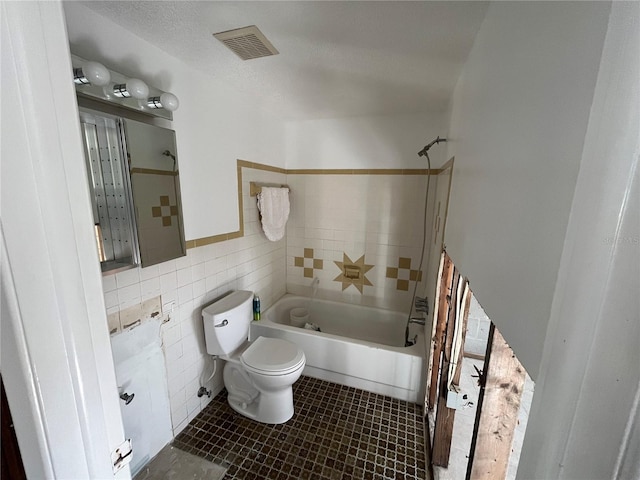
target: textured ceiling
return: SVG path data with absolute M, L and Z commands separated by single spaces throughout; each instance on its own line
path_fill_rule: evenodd
M 85 5 L 170 54 L 236 88 L 259 96 L 267 109 L 287 119 L 305 119 L 444 111 L 486 12 L 487 2 L 411 2 L 389 1 L 358 2 L 300 1 L 295 2 L 125 1 L 87 1 Z M 241 60 L 213 37 L 213 33 L 256 24 L 278 50 L 279 55 L 246 61 Z

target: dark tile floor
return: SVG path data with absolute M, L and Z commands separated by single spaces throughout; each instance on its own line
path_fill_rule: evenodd
M 283 480 L 316 479 L 426 479 L 423 424 L 421 410 L 418 405 L 304 376 L 293 386 L 295 413 L 292 419 L 281 425 L 267 425 L 252 421 L 233 411 L 228 405 L 224 390 L 175 439 L 174 446 L 229 468 L 224 480 L 239 479 L 279 479 Z

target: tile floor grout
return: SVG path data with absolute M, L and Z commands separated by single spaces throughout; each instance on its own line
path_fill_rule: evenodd
M 295 412 L 292 419 L 281 425 L 269 425 L 255 422 L 233 411 L 228 405 L 225 391 L 218 395 L 175 439 L 174 446 L 228 468 L 225 480 L 248 479 L 278 479 L 282 480 L 315 479 L 400 479 L 415 480 L 428 478 L 426 472 L 424 436 L 421 408 L 415 404 L 304 376 L 294 386 L 294 400 Z

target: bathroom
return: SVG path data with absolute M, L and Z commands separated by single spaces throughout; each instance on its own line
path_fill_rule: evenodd
M 410 258 L 414 270 L 416 241 L 396 249 L 397 232 L 407 230 L 407 220 L 394 211 L 382 212 L 374 201 L 358 207 L 359 216 L 346 210 L 340 228 L 324 223 L 334 212 L 320 212 L 319 185 L 335 185 L 327 170 L 425 169 L 425 160 L 415 153 L 438 134 L 455 140 L 432 149 L 432 161 L 438 168 L 455 155 L 456 161 L 446 233 L 447 247 L 471 281 L 474 291 L 533 376 L 546 378 L 556 386 L 537 390 L 533 413 L 538 420 L 530 445 L 525 444 L 522 457 L 528 472 L 554 467 L 535 464 L 542 446 L 537 441 L 554 425 L 574 424 L 566 414 L 553 421 L 539 413 L 554 400 L 559 384 L 567 396 L 566 410 L 580 402 L 579 420 L 587 419 L 601 395 L 588 404 L 574 395 L 578 379 L 563 383 L 551 364 L 564 354 L 551 332 L 573 325 L 557 313 L 564 289 L 556 283 L 560 261 L 567 271 L 573 266 L 563 251 L 566 232 L 584 232 L 574 211 L 589 204 L 577 200 L 590 179 L 577 176 L 592 159 L 583 148 L 590 118 L 606 85 L 600 85 L 601 62 L 614 70 L 620 66 L 611 50 L 623 41 L 625 7 L 599 3 L 588 6 L 479 5 L 473 21 L 456 25 L 467 33 L 467 58 L 461 58 L 451 84 L 464 69 L 463 81 L 458 81 L 450 107 L 446 98 L 435 112 L 425 113 L 407 106 L 403 112 L 375 113 L 375 108 L 355 117 L 334 118 L 316 98 L 307 99 L 317 118 L 283 120 L 273 112 L 278 96 L 262 98 L 215 77 L 222 74 L 193 68 L 170 54 L 171 45 L 157 46 L 143 39 L 150 22 L 136 22 L 136 10 L 158 8 L 148 3 L 117 4 L 130 18 L 121 17 L 121 26 L 83 4 L 33 4 L 20 7 L 3 5 L 3 80 L 12 78 L 10 57 L 33 81 L 15 88 L 16 111 L 34 111 L 32 131 L 11 135 L 20 126 L 3 123 L 3 139 L 29 137 L 29 132 L 51 132 L 51 137 L 34 139 L 31 155 L 42 155 L 46 145 L 60 145 L 50 164 L 78 165 L 78 138 L 70 138 L 77 116 L 68 79 L 68 44 L 75 54 L 100 61 L 121 72 L 142 77 L 151 85 L 178 93 L 181 104 L 174 117 L 180 161 L 186 240 L 214 238 L 210 244 L 188 249 L 186 257 L 148 269 L 136 269 L 100 279 L 89 232 L 73 226 L 87 221 L 89 206 L 70 199 L 87 198 L 80 168 L 46 170 L 29 184 L 56 188 L 27 188 L 27 183 L 4 183 L 19 171 L 6 170 L 3 151 L 3 192 L 31 213 L 32 198 L 41 198 L 41 221 L 47 234 L 3 211 L 3 229 L 15 285 L 29 285 L 31 295 L 46 295 L 41 302 L 27 302 L 18 287 L 17 302 L 23 315 L 50 321 L 24 324 L 25 350 L 19 372 L 30 364 L 38 373 L 37 396 L 12 373 L 5 358 L 20 346 L 3 345 L 3 379 L 26 398 L 40 399 L 24 406 L 24 432 L 49 455 L 27 454 L 27 462 L 70 478 L 90 478 L 81 472 L 110 471 L 109 461 L 95 452 L 112 450 L 123 438 L 107 329 L 107 316 L 161 294 L 163 304 L 175 301 L 176 307 L 164 329 L 173 432 L 185 427 L 209 399 L 196 397 L 201 374 L 212 366 L 201 350 L 199 307 L 230 289 L 249 289 L 259 292 L 265 309 L 286 291 L 294 291 L 318 275 L 322 285 L 349 302 L 378 302 L 384 307 L 411 303 L 404 284 L 386 276 L 387 268 L 398 268 L 400 258 Z M 243 197 L 244 237 L 232 238 L 239 229 L 237 160 L 272 168 L 241 167 L 243 181 L 290 184 L 294 208 L 304 208 L 304 216 L 292 211 L 292 230 L 281 244 L 262 241 L 252 198 Z M 392 199 L 404 213 L 403 196 L 408 199 L 406 216 L 416 215 L 424 175 L 340 175 L 345 206 L 359 193 L 374 189 L 374 200 Z M 342 291 L 335 262 L 345 260 L 341 253 L 375 266 L 362 295 L 353 285 Z M 618 400 L 625 420 L 605 430 L 614 438 L 623 431 L 633 408 L 624 402 L 635 395 L 634 379 L 628 379 Z M 324 266 L 310 278 L 294 262 L 308 248 Z M 336 232 L 377 232 L 377 251 L 367 250 L 367 241 L 357 236 L 336 238 Z M 571 360 L 572 380 L 597 375 L 590 365 Z M 83 445 L 82 461 L 66 458 L 64 446 Z M 16 264 L 38 267 L 44 274 L 35 279 Z M 22 251 L 16 236 L 33 239 L 33 249 Z M 527 276 L 496 272 L 495 265 L 507 265 Z M 563 447 L 567 464 L 576 469 L 572 448 Z M 625 244 L 613 241 L 607 247 L 623 256 Z M 73 295 L 73 278 L 87 299 L 83 302 Z M 563 444 L 568 427 L 552 436 L 557 445 Z M 50 445 L 35 433 L 44 429 L 56 445 Z M 66 351 L 74 350 L 75 367 L 68 367 Z M 184 31 L 184 25 L 167 24 L 165 31 Z M 595 324 L 582 334 L 588 341 L 597 329 Z M 313 64 L 300 71 L 314 79 Z M 61 212 L 46 204 L 70 205 Z M 303 6 L 288 4 L 293 16 Z M 58 316 L 41 309 L 53 304 Z M 566 445 L 585 448 L 584 439 Z M 44 60 L 47 66 L 41 76 L 35 75 Z M 3 339 L 5 311 L 12 303 L 3 301 Z M 28 410 L 48 412 L 39 419 Z M 397 10 L 389 4 L 382 17 Z M 249 73 L 235 65 L 238 77 Z M 603 237 L 617 230 L 603 227 Z M 85 318 L 102 319 L 87 326 Z M 219 378 L 209 387 L 220 388 Z M 554 117 L 555 127 L 544 121 Z M 340 98 L 340 87 L 331 89 Z
M 171 320 L 162 325 L 162 342 L 166 358 L 167 382 L 173 435 L 177 436 L 211 399 L 196 395 L 202 385 L 215 396 L 223 388 L 221 367 L 215 377 L 203 385 L 214 366 L 203 345 L 202 307 L 232 290 L 250 290 L 259 294 L 264 311 L 286 292 L 307 294 L 313 277 L 319 278 L 319 297 L 405 312 L 411 304 L 414 282 L 409 277 L 427 268 L 427 258 L 419 269 L 427 162 L 415 153 L 444 130 L 441 113 L 409 114 L 282 122 L 263 109 L 255 109 L 253 98 L 228 91 L 227 84 L 214 89 L 208 78 L 147 43 L 82 4 L 65 5 L 71 51 L 78 56 L 108 62 L 111 53 L 119 52 L 110 64 L 123 69 L 122 57 L 135 56 L 141 64 L 135 67 L 149 83 L 164 70 L 176 77 L 171 84 L 160 82 L 159 86 L 176 93 L 181 101 L 171 125 L 176 131 L 187 253 L 185 257 L 146 268 L 138 268 L 102 277 L 110 332 L 118 335 L 127 310 L 160 295 L 162 306 L 174 303 L 173 312 L 162 311 Z M 250 182 L 290 186 L 291 211 L 286 238 L 276 242 L 268 241 L 260 226 L 255 196 L 250 196 Z M 354 263 L 362 256 L 366 266 L 374 266 L 363 276 L 372 284 L 362 290 L 335 280 L 342 272 L 335 262 L 343 262 L 345 254 Z M 209 143 L 208 129 L 216 128 L 207 117 L 195 122 L 193 117 L 226 108 L 235 138 Z M 440 144 L 429 151 L 433 166 L 445 164 L 445 150 Z M 212 188 L 199 178 L 230 178 Z M 221 234 L 238 235 L 242 236 L 225 241 L 215 237 Z M 239 214 L 236 187 L 240 187 L 242 215 Z M 309 256 L 306 266 L 298 267 L 295 260 Z M 397 269 L 397 278 L 387 277 L 387 269 Z M 287 155 L 300 161 L 285 165 Z M 431 179 L 431 193 L 435 192 L 435 177 Z M 233 156 L 225 160 L 226 148 Z M 333 169 L 331 175 L 317 171 Z M 208 103 L 202 106 L 203 91 Z M 268 63 L 269 58 L 254 60 Z

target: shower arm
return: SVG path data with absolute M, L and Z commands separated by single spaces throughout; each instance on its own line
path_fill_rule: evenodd
M 418 153 L 419 156 L 425 156 L 430 148 L 435 144 L 439 144 L 441 142 L 447 142 L 447 138 L 441 138 L 438 136 L 437 138 L 428 144 L 420 151 Z

